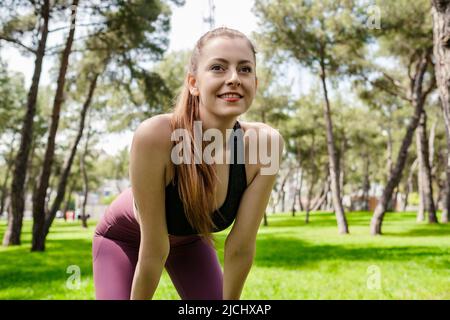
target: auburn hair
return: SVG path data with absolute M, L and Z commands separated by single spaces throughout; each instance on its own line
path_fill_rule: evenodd
M 191 160 L 190 163 L 183 163 L 175 165 L 175 177 L 177 181 L 179 195 L 184 207 L 187 220 L 196 231 L 212 243 L 214 239 L 211 232 L 216 227 L 214 223 L 211 215 L 216 208 L 215 203 L 210 199 L 215 199 L 215 188 L 217 183 L 216 166 L 202 162 L 198 164 Z M 205 44 L 210 40 L 217 37 L 238 38 L 242 38 L 247 41 L 253 53 L 254 58 L 256 63 L 256 51 L 251 41 L 242 33 L 236 30 L 224 27 L 220 27 L 209 31 L 202 36 L 197 42 L 191 55 L 183 86 L 176 99 L 171 121 L 171 127 L 172 131 L 178 129 L 186 129 L 186 134 L 188 132 L 191 148 L 190 160 L 194 159 L 195 146 L 194 139 L 194 121 L 200 121 L 199 108 L 200 98 L 191 94 L 188 83 L 188 78 L 189 74 L 196 76 L 201 51 Z M 203 154 L 203 151 L 206 146 L 206 142 L 202 140 L 202 149 L 199 154 Z

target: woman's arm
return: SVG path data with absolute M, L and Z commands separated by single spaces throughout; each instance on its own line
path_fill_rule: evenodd
M 268 203 L 276 178 L 277 172 L 270 175 L 261 174 L 261 167 L 258 173 L 247 188 L 242 197 L 235 222 L 225 242 L 224 273 L 224 280 L 223 295 L 224 299 L 239 299 L 246 279 L 252 265 L 255 253 L 256 241 L 256 237 L 260 224 Z M 271 133 L 272 141 L 278 141 L 279 149 L 277 155 L 280 164 L 284 144 L 281 135 L 277 132 Z
M 167 121 L 161 116 L 156 116 L 142 123 L 135 133 L 130 153 L 130 176 L 133 195 L 138 211 L 141 237 L 138 260 L 133 280 L 131 292 L 131 299 L 151 299 L 157 287 L 170 249 L 165 214 L 165 166 L 170 150 L 166 140 L 170 141 L 170 135 L 165 137 L 168 131 Z

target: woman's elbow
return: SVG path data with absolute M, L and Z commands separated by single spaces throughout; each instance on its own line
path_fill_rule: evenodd
M 230 246 L 225 250 L 225 254 L 229 257 L 236 257 L 247 258 L 253 260 L 253 259 L 255 255 L 255 246 L 244 246 L 230 247 Z

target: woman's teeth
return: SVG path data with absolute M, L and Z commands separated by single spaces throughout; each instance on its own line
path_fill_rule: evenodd
M 240 96 L 235 94 L 224 94 L 226 95 L 221 95 L 218 97 L 225 98 L 240 98 Z

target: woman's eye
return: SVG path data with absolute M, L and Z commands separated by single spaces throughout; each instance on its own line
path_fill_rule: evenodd
M 226 70 L 221 66 L 219 65 L 215 65 L 211 67 L 211 70 L 216 71 Z M 243 67 L 242 66 L 241 71 L 248 73 L 251 73 L 252 72 L 252 68 L 247 66 L 248 67 Z
M 213 66 L 212 65 L 211 70 L 219 71 L 217 70 L 220 70 L 222 68 L 223 69 L 221 66 L 217 65 Z

